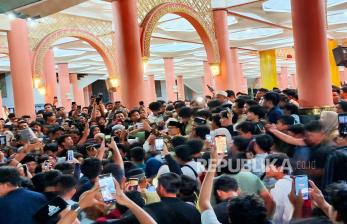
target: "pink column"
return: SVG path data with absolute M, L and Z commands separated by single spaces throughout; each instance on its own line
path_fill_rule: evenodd
M 300 105 L 304 108 L 332 106 L 333 104 L 331 89 L 330 64 L 329 66 L 327 39 L 326 26 L 326 14 L 325 10 L 326 6 L 324 0 L 291 0 L 291 8 L 295 53 L 297 76 L 298 93 L 299 97 Z
M 155 79 L 153 74 L 151 75 L 147 75 L 147 84 L 148 88 L 146 92 L 150 93 L 148 95 L 149 97 L 148 98 L 149 102 L 153 102 L 157 100 L 155 85 Z
M 87 86 L 83 88 L 84 102 L 85 106 L 89 106 L 90 104 L 90 98 L 88 88 L 88 86 Z
M 72 85 L 73 91 L 74 101 L 78 104 L 76 105 L 80 105 L 84 106 L 84 97 L 83 92 L 78 86 L 78 79 L 77 74 L 74 73 L 70 75 L 70 81 Z
M 234 86 L 233 91 L 234 89 L 235 93 L 240 92 L 242 92 L 242 73 L 238 57 L 238 52 L 236 48 L 230 48 L 231 60 L 231 75 L 233 78 Z
M 215 76 L 215 82 L 217 90 L 237 89 L 236 83 L 234 79 L 234 75 L 232 71 L 232 62 L 229 45 L 228 17 L 227 10 L 220 9 L 218 10 L 214 10 L 213 12 L 215 29 L 216 37 L 218 43 L 220 55 L 220 74 L 217 76 Z
M 287 88 L 288 88 L 288 68 L 284 66 L 282 66 L 281 69 L 280 73 L 279 86 L 281 90 L 283 90 Z
M 347 84 L 347 70 L 345 67 L 343 71 L 340 71 L 340 79 L 343 85 Z
M 291 83 L 290 88 L 295 89 L 297 88 L 297 84 L 296 75 L 294 74 L 290 75 L 289 76 L 289 77 L 291 81 L 290 80 Z
M 174 65 L 173 58 L 164 58 L 165 74 L 166 92 L 168 102 L 169 101 L 176 101 L 177 99 L 176 93 L 174 91 L 173 87 L 177 85 L 175 84 L 174 69 Z
M 69 99 L 67 98 L 71 95 L 70 92 L 70 82 L 69 77 L 68 64 L 66 63 L 61 63 L 63 64 L 58 64 L 58 74 L 59 78 L 60 94 L 62 106 L 65 108 L 65 111 L 70 111 L 71 109 L 71 99 Z
M 0 118 L 4 118 L 4 111 L 2 99 L 2 94 L 0 90 Z
M 178 75 L 177 78 L 177 82 L 178 98 L 180 100 L 185 100 L 184 82 L 183 76 L 182 75 Z
M 137 0 L 119 0 L 115 1 L 112 1 L 113 23 L 115 34 L 115 40 L 117 44 L 116 52 L 120 65 L 120 90 L 122 98 L 122 103 L 130 108 L 138 106 L 139 101 L 144 100 L 145 92 L 143 74 L 144 74 L 143 63 L 141 52 L 140 37 L 140 32 L 138 20 Z M 136 87 L 136 92 L 134 91 Z
M 247 95 L 248 91 L 248 85 L 247 80 L 244 75 L 243 71 L 243 67 L 242 63 L 239 63 L 239 68 L 241 80 L 241 92 L 246 93 Z
M 57 81 L 55 68 L 54 53 L 52 49 L 50 49 L 47 53 L 44 60 L 44 65 L 43 69 L 45 77 L 45 84 L 46 92 L 45 99 L 46 103 L 53 103 L 53 100 L 56 95 L 57 97 L 57 92 L 58 86 Z
M 204 70 L 203 85 L 204 95 L 207 96 L 205 95 L 209 95 L 211 96 L 212 94 L 208 88 L 207 85 L 211 86 L 212 88 L 212 76 L 210 67 L 207 61 L 205 61 L 203 62 Z
M 12 84 L 14 99 L 15 113 L 17 117 L 25 115 L 30 115 L 33 119 L 35 116 L 35 107 L 33 89 L 32 71 L 31 67 L 30 50 L 28 39 L 28 34 L 26 21 L 22 19 L 16 19 L 11 22 L 11 31 L 9 31 L 7 36 L 8 38 L 9 53 L 11 72 L 12 80 Z

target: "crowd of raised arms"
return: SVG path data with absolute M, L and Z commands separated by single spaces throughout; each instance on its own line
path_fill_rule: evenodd
M 231 90 L 217 91 L 209 96 L 188 101 L 167 102 L 159 100 L 146 105 L 140 101 L 138 108 L 126 108 L 121 101 L 104 103 L 101 95 L 91 97 L 89 107 L 83 107 L 72 102 L 71 111 L 56 106 L 56 99 L 53 104 L 48 103 L 33 118 L 29 116 L 17 117 L 14 113 L 0 119 L 0 223 L 17 224 L 57 223 L 61 224 L 84 223 L 120 223 L 201 224 L 330 223 L 347 223 L 347 168 L 347 114 L 347 103 L 344 99 L 347 87 L 341 89 L 333 88 L 332 92 L 336 109 L 332 111 L 323 111 L 319 116 L 299 115 L 299 102 L 296 90 L 260 89 L 255 91 L 255 97 L 240 93 L 236 94 Z

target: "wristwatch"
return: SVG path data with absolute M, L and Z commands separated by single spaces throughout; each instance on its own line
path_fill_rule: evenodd
M 78 214 L 81 210 L 81 209 L 78 203 L 75 203 L 71 205 L 71 210 L 76 212 Z

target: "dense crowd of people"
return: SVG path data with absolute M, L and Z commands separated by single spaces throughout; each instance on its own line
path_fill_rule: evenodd
M 103 223 L 220 224 L 347 223 L 347 114 L 346 87 L 339 89 L 335 86 L 332 90 L 336 111 L 322 111 L 319 117 L 299 114 L 299 102 L 296 90 L 258 89 L 254 97 L 240 92 L 236 94 L 231 90 L 213 92 L 212 96 L 186 101 L 167 102 L 159 100 L 146 105 L 140 101 L 138 108 L 126 108 L 122 102 L 103 102 L 102 95 L 92 96 L 88 108 L 72 103 L 71 112 L 48 102 L 34 117 L 26 116 L 19 117 L 12 113 L 0 120 L 0 222 L 8 224 L 27 224 L 50 223 L 68 224 L 75 223 Z

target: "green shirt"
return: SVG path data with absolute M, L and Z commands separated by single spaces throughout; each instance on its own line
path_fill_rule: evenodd
M 258 194 L 265 189 L 265 185 L 264 184 L 260 179 L 259 177 L 252 173 L 248 171 L 240 171 L 239 173 L 234 175 L 229 175 L 232 177 L 237 180 L 238 183 L 242 193 L 253 193 Z

